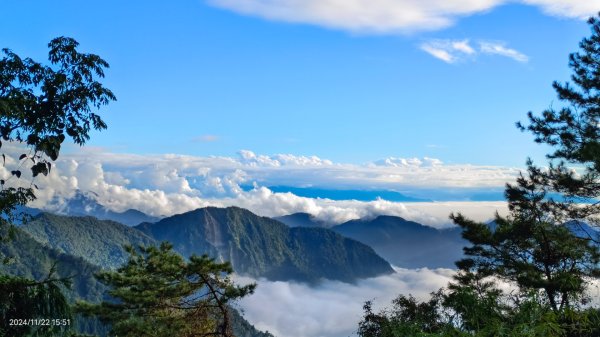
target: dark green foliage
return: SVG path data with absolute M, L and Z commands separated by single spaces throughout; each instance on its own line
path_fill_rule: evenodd
M 493 232 L 486 224 L 477 223 L 467 219 L 460 215 L 452 215 L 453 220 L 464 229 L 463 236 L 473 244 L 465 248 L 466 258 L 456 263 L 462 271 L 471 271 L 483 276 L 495 276 L 510 282 L 514 282 L 522 291 L 543 291 L 543 299 L 554 311 L 560 311 L 587 300 L 584 294 L 588 279 L 600 276 L 600 253 L 597 245 L 592 244 L 584 238 L 577 237 L 565 226 L 546 222 L 541 219 L 525 216 L 521 213 L 516 213 L 509 217 L 496 217 L 496 227 Z
M 0 181 L 0 212 L 3 221 L 13 213 L 15 205 L 24 205 L 35 198 L 33 191 L 34 186 L 17 186 L 22 173 L 22 167 L 29 167 L 32 177 L 42 174 L 47 175 L 52 167 L 52 162 L 58 158 L 62 144 L 68 135 L 76 144 L 83 145 L 89 138 L 89 134 L 92 129 L 106 129 L 106 124 L 94 111 L 114 100 L 114 94 L 95 80 L 104 77 L 104 69 L 108 67 L 108 63 L 96 55 L 77 52 L 78 43 L 71 38 L 61 37 L 52 40 L 48 45 L 50 65 L 44 65 L 29 58 L 22 58 L 8 49 L 3 49 L 0 63 L 0 148 L 8 142 L 23 144 L 30 149 L 13 160 L 18 164 L 9 169 L 12 174 L 11 178 Z M 2 164 L 6 165 L 7 153 L 2 153 Z
M 0 272 L 17 277 L 22 277 L 16 279 L 29 282 L 33 279 L 42 281 L 48 274 L 54 264 L 56 268 L 56 278 L 64 278 L 71 282 L 69 287 L 61 287 L 64 295 L 71 304 L 78 300 L 84 300 L 92 302 L 99 302 L 106 298 L 107 287 L 96 279 L 94 274 L 100 272 L 100 268 L 89 263 L 81 257 L 63 253 L 55 249 L 46 246 L 38 242 L 20 228 L 14 228 L 14 239 L 1 247 L 2 252 L 13 257 L 10 264 L 0 266 Z M 75 331 L 100 336 L 106 336 L 109 328 L 94 318 L 83 318 L 76 315 L 72 323 Z M 235 337 L 268 337 L 265 333 L 258 331 L 234 310 L 231 319 Z M 57 226 L 55 230 L 69 229 L 69 226 Z M 61 233 L 55 233 L 58 237 L 62 237 Z M 122 225 L 120 225 L 127 229 L 134 230 Z M 63 218 L 56 215 L 57 219 Z M 94 249 L 93 244 L 89 249 Z
M 0 327 L 9 323 L 8 318 L 63 318 L 55 315 L 48 316 L 44 313 L 30 311 L 32 307 L 26 303 L 35 303 L 39 306 L 44 306 L 48 312 L 53 310 L 62 311 L 61 307 L 56 305 L 68 301 L 69 303 L 77 299 L 84 299 L 94 301 L 102 300 L 105 287 L 95 279 L 94 274 L 99 268 L 89 264 L 81 258 L 61 253 L 56 250 L 46 247 L 36 241 L 19 228 L 13 228 L 14 232 L 13 239 L 0 246 L 0 252 L 12 258 L 9 264 L 0 265 L 0 278 L 4 279 L 7 284 L 0 286 L 0 291 L 10 291 L 19 298 L 20 303 L 10 302 L 10 296 L 0 297 L 0 302 L 4 312 L 0 321 Z M 96 332 L 102 332 L 103 328 L 95 322 L 90 320 L 81 320 L 74 316 L 70 323 L 72 327 L 79 331 Z M 46 297 L 39 297 L 40 291 L 50 287 L 52 292 L 46 292 Z M 52 275 L 51 280 L 56 280 L 53 285 L 48 283 L 48 274 Z M 19 333 L 8 336 L 26 336 Z M 67 287 L 62 280 L 68 281 Z
M 83 299 L 94 301 L 102 300 L 105 288 L 94 278 L 94 273 L 99 271 L 100 268 L 89 263 L 82 258 L 62 253 L 56 250 L 43 245 L 35 240 L 28 234 L 18 228 L 14 228 L 14 239 L 7 243 L 0 246 L 0 252 L 12 257 L 10 263 L 4 265 L 0 265 L 0 273 L 8 275 L 12 275 L 32 280 L 42 280 L 46 278 L 49 272 L 54 265 L 56 277 L 70 279 L 70 287 L 65 289 L 65 295 L 68 300 Z
M 428 301 L 421 302 L 410 296 L 401 295 L 393 301 L 393 307 L 377 313 L 373 311 L 371 302 L 367 302 L 364 307 L 364 316 L 359 324 L 358 335 L 364 337 L 443 336 L 448 337 L 470 336 L 481 337 L 582 337 L 600 336 L 600 312 L 596 309 L 567 309 L 557 313 L 532 293 L 515 296 L 502 296 L 500 291 L 488 282 L 484 287 L 473 283 L 468 285 L 462 284 L 453 284 L 446 290 L 433 293 Z
M 5 275 L 0 275 L 0 322 L 4 322 L 0 327 L 0 336 L 22 336 L 70 336 L 73 322 L 73 317 L 68 303 L 62 293 L 63 287 L 69 287 L 69 279 L 55 278 L 54 269 L 53 268 L 45 279 L 35 282 L 24 278 Z M 41 320 L 41 323 L 20 325 L 14 323 L 15 318 L 27 319 L 31 318 Z
M 102 268 L 115 269 L 127 261 L 128 255 L 124 248 L 125 245 L 141 245 L 145 246 L 152 245 L 155 241 L 143 233 L 137 230 L 113 221 L 104 221 L 91 217 L 82 217 L 64 216 L 42 213 L 20 227 L 27 232 L 37 241 L 65 253 L 83 258 L 89 262 Z
M 185 257 L 195 253 L 205 253 L 225 261 L 230 261 L 235 271 L 257 277 L 266 277 L 273 280 L 296 280 L 312 282 L 325 278 L 351 282 L 359 278 L 369 277 L 394 272 L 389 264 L 375 253 L 370 247 L 353 240 L 345 238 L 331 230 L 320 228 L 292 228 L 272 219 L 258 216 L 244 209 L 231 207 L 225 209 L 210 207 L 167 218 L 153 224 L 142 224 L 136 227 L 158 241 L 168 241 L 174 244 L 174 249 Z
M 555 82 L 554 87 L 561 102 L 567 103 L 560 110 L 548 109 L 539 118 L 529 113 L 531 124 L 527 127 L 536 137 L 536 141 L 552 145 L 555 151 L 548 155 L 551 164 L 548 170 L 543 170 L 528 160 L 528 174 L 519 176 L 516 184 L 507 185 L 506 195 L 511 213 L 508 217 L 496 217 L 496 227 L 494 231 L 484 224 L 478 224 L 459 215 L 453 215 L 452 219 L 464 229 L 463 236 L 471 242 L 473 246 L 465 248 L 465 253 L 470 257 L 457 263 L 461 270 L 480 273 L 485 276 L 496 276 L 515 283 L 523 291 L 542 291 L 544 301 L 556 312 L 571 309 L 579 303 L 586 303 L 584 292 L 588 280 L 600 276 L 600 254 L 594 233 L 573 230 L 572 225 L 581 220 L 592 221 L 599 213 L 598 203 L 580 203 L 584 199 L 600 197 L 600 187 L 598 183 L 600 164 L 599 137 L 600 97 L 600 22 L 595 17 L 589 20 L 593 35 L 580 43 L 581 52 L 570 55 L 570 65 L 574 73 L 572 77 L 574 85 Z M 579 175 L 566 164 L 573 164 L 580 169 Z M 564 197 L 556 198 L 557 194 Z
M 408 336 L 430 336 L 444 331 L 453 329 L 441 316 L 441 302 L 438 294 L 432 294 L 432 298 L 427 302 L 419 302 L 411 296 L 399 296 L 393 302 L 393 309 L 379 313 L 375 313 L 372 308 L 372 302 L 366 302 L 364 306 L 364 316 L 359 324 L 358 335 L 366 337 Z
M 229 313 L 231 320 L 233 335 L 236 337 L 274 337 L 271 333 L 267 332 L 263 332 L 258 330 L 252 325 L 245 320 L 239 311 L 230 308 Z
M 228 312 L 227 303 L 253 292 L 255 285 L 239 286 L 235 285 L 228 276 L 233 271 L 228 263 L 217 263 L 206 255 L 200 256 L 192 255 L 187 263 L 179 254 L 172 251 L 172 245 L 163 242 L 159 247 L 128 247 L 127 251 L 131 254 L 127 263 L 116 271 L 106 271 L 98 274 L 99 280 L 111 288 L 108 292 L 112 300 L 96 304 L 80 302 L 77 307 L 83 314 L 96 316 L 112 325 L 112 334 L 120 336 L 140 337 L 147 336 L 166 336 L 170 337 L 183 336 L 206 336 L 210 335 L 231 336 L 232 325 Z

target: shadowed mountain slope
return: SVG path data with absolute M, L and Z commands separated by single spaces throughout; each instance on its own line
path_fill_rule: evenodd
M 455 268 L 454 262 L 462 258 L 463 254 L 462 248 L 468 243 L 461 236 L 460 228 L 438 229 L 430 227 L 395 216 L 380 216 L 371 220 L 354 220 L 332 227 L 331 229 L 345 236 L 365 243 L 372 247 L 379 254 L 394 265 L 404 268 L 419 268 L 423 267 L 434 268 Z
M 125 245 L 151 245 L 157 243 L 151 238 L 135 229 L 113 221 L 101 220 L 89 216 L 81 217 L 54 215 L 47 213 L 43 213 L 20 227 L 27 232 L 37 241 L 62 252 L 81 257 L 93 264 L 105 268 L 114 269 L 121 265 L 127 260 L 128 256 L 123 247 Z

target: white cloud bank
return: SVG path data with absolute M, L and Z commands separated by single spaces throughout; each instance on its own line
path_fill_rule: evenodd
M 545 13 L 556 16 L 580 19 L 595 15 L 600 8 L 600 0 L 519 0 L 515 1 L 499 0 L 301 0 L 208 0 L 208 4 L 246 15 L 252 15 L 267 19 L 287 22 L 312 24 L 329 28 L 361 33 L 382 34 L 407 33 L 417 31 L 428 31 L 441 29 L 452 25 L 461 17 L 482 13 L 504 4 L 511 3 L 519 3 L 538 7 Z
M 410 294 L 422 301 L 430 298 L 430 293 L 447 286 L 455 274 L 453 269 L 405 269 L 394 267 L 396 273 L 358 281 L 355 285 L 336 281 L 325 281 L 316 287 L 290 282 L 275 282 L 262 279 L 257 281 L 246 277 L 235 277 L 236 281 L 242 284 L 257 282 L 258 285 L 254 294 L 244 298 L 239 303 L 239 307 L 245 311 L 245 318 L 258 329 L 263 331 L 267 330 L 278 337 L 341 337 L 356 336 L 356 331 L 363 312 L 362 307 L 365 301 L 373 301 L 375 311 L 390 307 L 392 300 L 401 294 L 406 296 Z M 587 294 L 592 300 L 592 305 L 598 305 L 600 297 L 600 282 L 591 280 L 587 288 Z M 497 280 L 497 287 L 508 294 L 515 289 L 510 283 Z
M 375 216 L 381 214 L 397 215 L 427 224 L 437 226 L 448 224 L 448 214 L 453 211 L 462 211 L 480 220 L 490 219 L 496 210 L 506 210 L 505 202 L 469 203 L 403 203 L 380 200 L 365 202 L 352 200 L 336 201 L 325 199 L 300 197 L 291 193 L 275 193 L 266 186 L 322 187 L 334 189 L 383 190 L 429 189 L 478 190 L 498 189 L 516 177 L 518 169 L 492 166 L 448 165 L 435 158 L 389 158 L 361 165 L 337 163 L 314 156 L 301 156 L 282 154 L 270 156 L 256 154 L 250 151 L 240 151 L 239 157 L 200 157 L 177 155 L 140 155 L 111 153 L 98 149 L 85 148 L 75 153 L 62 155 L 48 177 L 39 177 L 34 181 L 41 189 L 37 191 L 38 199 L 32 206 L 43 207 L 51 211 L 58 209 L 63 201 L 73 196 L 77 190 L 96 192 L 98 202 L 114 211 L 123 211 L 133 208 L 155 216 L 170 215 L 208 206 L 239 206 L 264 216 L 277 216 L 298 212 L 312 213 L 324 221 L 338 223 L 352 219 Z M 6 179 L 16 164 L 12 160 L 20 155 L 19 148 L 2 147 L 13 154 L 8 157 L 6 168 L 0 168 L 0 179 Z M 30 180 L 25 174 L 20 180 L 27 185 Z M 255 186 L 248 190 L 241 186 Z
M 324 281 L 320 286 L 312 287 L 304 284 L 259 280 L 255 293 L 241 300 L 239 304 L 245 312 L 245 318 L 259 330 L 266 330 L 279 337 L 342 337 L 354 335 L 362 314 L 362 307 L 365 301 L 374 300 L 375 308 L 379 309 L 390 305 L 392 299 L 401 294 L 411 294 L 422 300 L 428 299 L 429 293 L 447 285 L 455 271 L 448 269 L 438 269 L 434 270 L 424 269 L 412 270 L 396 268 L 395 274 L 362 280 L 353 285 L 336 281 Z M 254 280 L 240 277 L 236 280 L 247 284 Z

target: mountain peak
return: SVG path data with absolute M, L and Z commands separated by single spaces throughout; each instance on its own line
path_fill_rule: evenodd
M 99 202 L 100 196 L 96 193 L 92 191 L 87 191 L 77 190 L 72 198 L 63 201 L 56 199 L 52 202 L 55 206 L 53 211 L 60 214 L 75 216 L 91 216 L 103 220 L 113 220 L 131 226 L 144 222 L 154 222 L 160 219 L 157 217 L 151 216 L 135 209 L 129 209 L 123 212 L 116 212 L 106 207 Z

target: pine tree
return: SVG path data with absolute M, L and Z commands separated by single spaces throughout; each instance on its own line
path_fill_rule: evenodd
M 556 222 L 580 221 L 599 226 L 600 204 L 597 200 L 600 196 L 600 18 L 594 17 L 589 19 L 592 35 L 580 41 L 580 51 L 569 55 L 569 65 L 573 72 L 570 83 L 553 82 L 553 85 L 560 103 L 558 107 L 545 110 L 539 116 L 528 112 L 529 125 L 517 124 L 518 128 L 533 133 L 536 142 L 548 144 L 555 150 L 547 155 L 549 161 L 547 169 L 541 169 L 528 160 L 528 182 L 509 186 L 506 193 L 512 210 L 526 209 L 529 197 L 535 195 L 542 210 Z M 588 239 L 598 242 L 597 233 L 590 233 Z
M 399 296 L 391 310 L 375 314 L 368 302 L 365 308 L 365 316 L 359 326 L 359 336 L 382 337 L 403 335 L 426 336 L 600 336 L 600 310 L 589 303 L 586 291 L 589 280 L 600 278 L 600 239 L 595 231 L 588 229 L 587 224 L 600 225 L 600 138 L 600 18 L 591 18 L 589 22 L 592 32 L 591 37 L 582 40 L 579 52 L 571 54 L 569 64 L 573 71 L 572 83 L 553 83 L 561 104 L 558 108 L 545 110 L 539 117 L 529 112 L 529 125 L 516 124 L 520 129 L 532 132 L 536 141 L 554 147 L 554 151 L 548 155 L 549 163 L 548 168 L 541 168 L 527 160 L 527 173 L 520 175 L 516 183 L 507 185 L 505 194 L 511 214 L 504 217 L 498 215 L 492 224 L 475 222 L 459 214 L 451 215 L 452 220 L 463 229 L 463 235 L 471 244 L 465 248 L 466 257 L 456 263 L 460 270 L 448 288 L 433 295 L 429 302 L 419 302 L 410 297 Z M 502 292 L 496 284 L 496 280 L 504 280 L 516 287 L 516 292 L 508 294 Z
M 585 289 L 589 280 L 600 276 L 600 252 L 596 232 L 587 228 L 585 222 L 595 222 L 600 214 L 600 205 L 596 199 L 600 196 L 600 23 L 599 18 L 591 18 L 592 37 L 582 39 L 580 45 L 581 51 L 570 55 L 569 64 L 573 71 L 572 84 L 552 83 L 563 106 L 546 110 L 539 116 L 529 113 L 530 125 L 526 127 L 518 123 L 518 128 L 531 131 L 535 136 L 535 141 L 553 146 L 555 150 L 548 155 L 550 166 L 546 169 L 535 166 L 531 160 L 527 160 L 527 173 L 520 175 L 515 184 L 508 184 L 505 192 L 510 212 L 507 217 L 496 216 L 494 227 L 469 220 L 459 214 L 450 216 L 463 230 L 463 236 L 473 244 L 465 249 L 467 257 L 456 264 L 465 272 L 473 272 L 486 276 L 495 276 L 514 283 L 523 291 L 542 291 L 542 298 L 555 313 L 569 310 L 578 304 L 586 302 Z
M 127 263 L 116 271 L 101 272 L 98 276 L 99 280 L 111 288 L 108 293 L 110 300 L 98 304 L 78 303 L 77 310 L 85 315 L 97 317 L 111 325 L 113 334 L 122 337 L 142 337 L 146 336 L 161 337 L 231 336 L 231 323 L 228 311 L 228 303 L 253 292 L 255 285 L 236 286 L 229 276 L 233 271 L 229 263 L 218 263 L 207 256 L 192 256 L 187 263 L 180 255 L 172 251 L 172 245 L 166 242 L 157 247 L 127 247 L 130 257 Z

